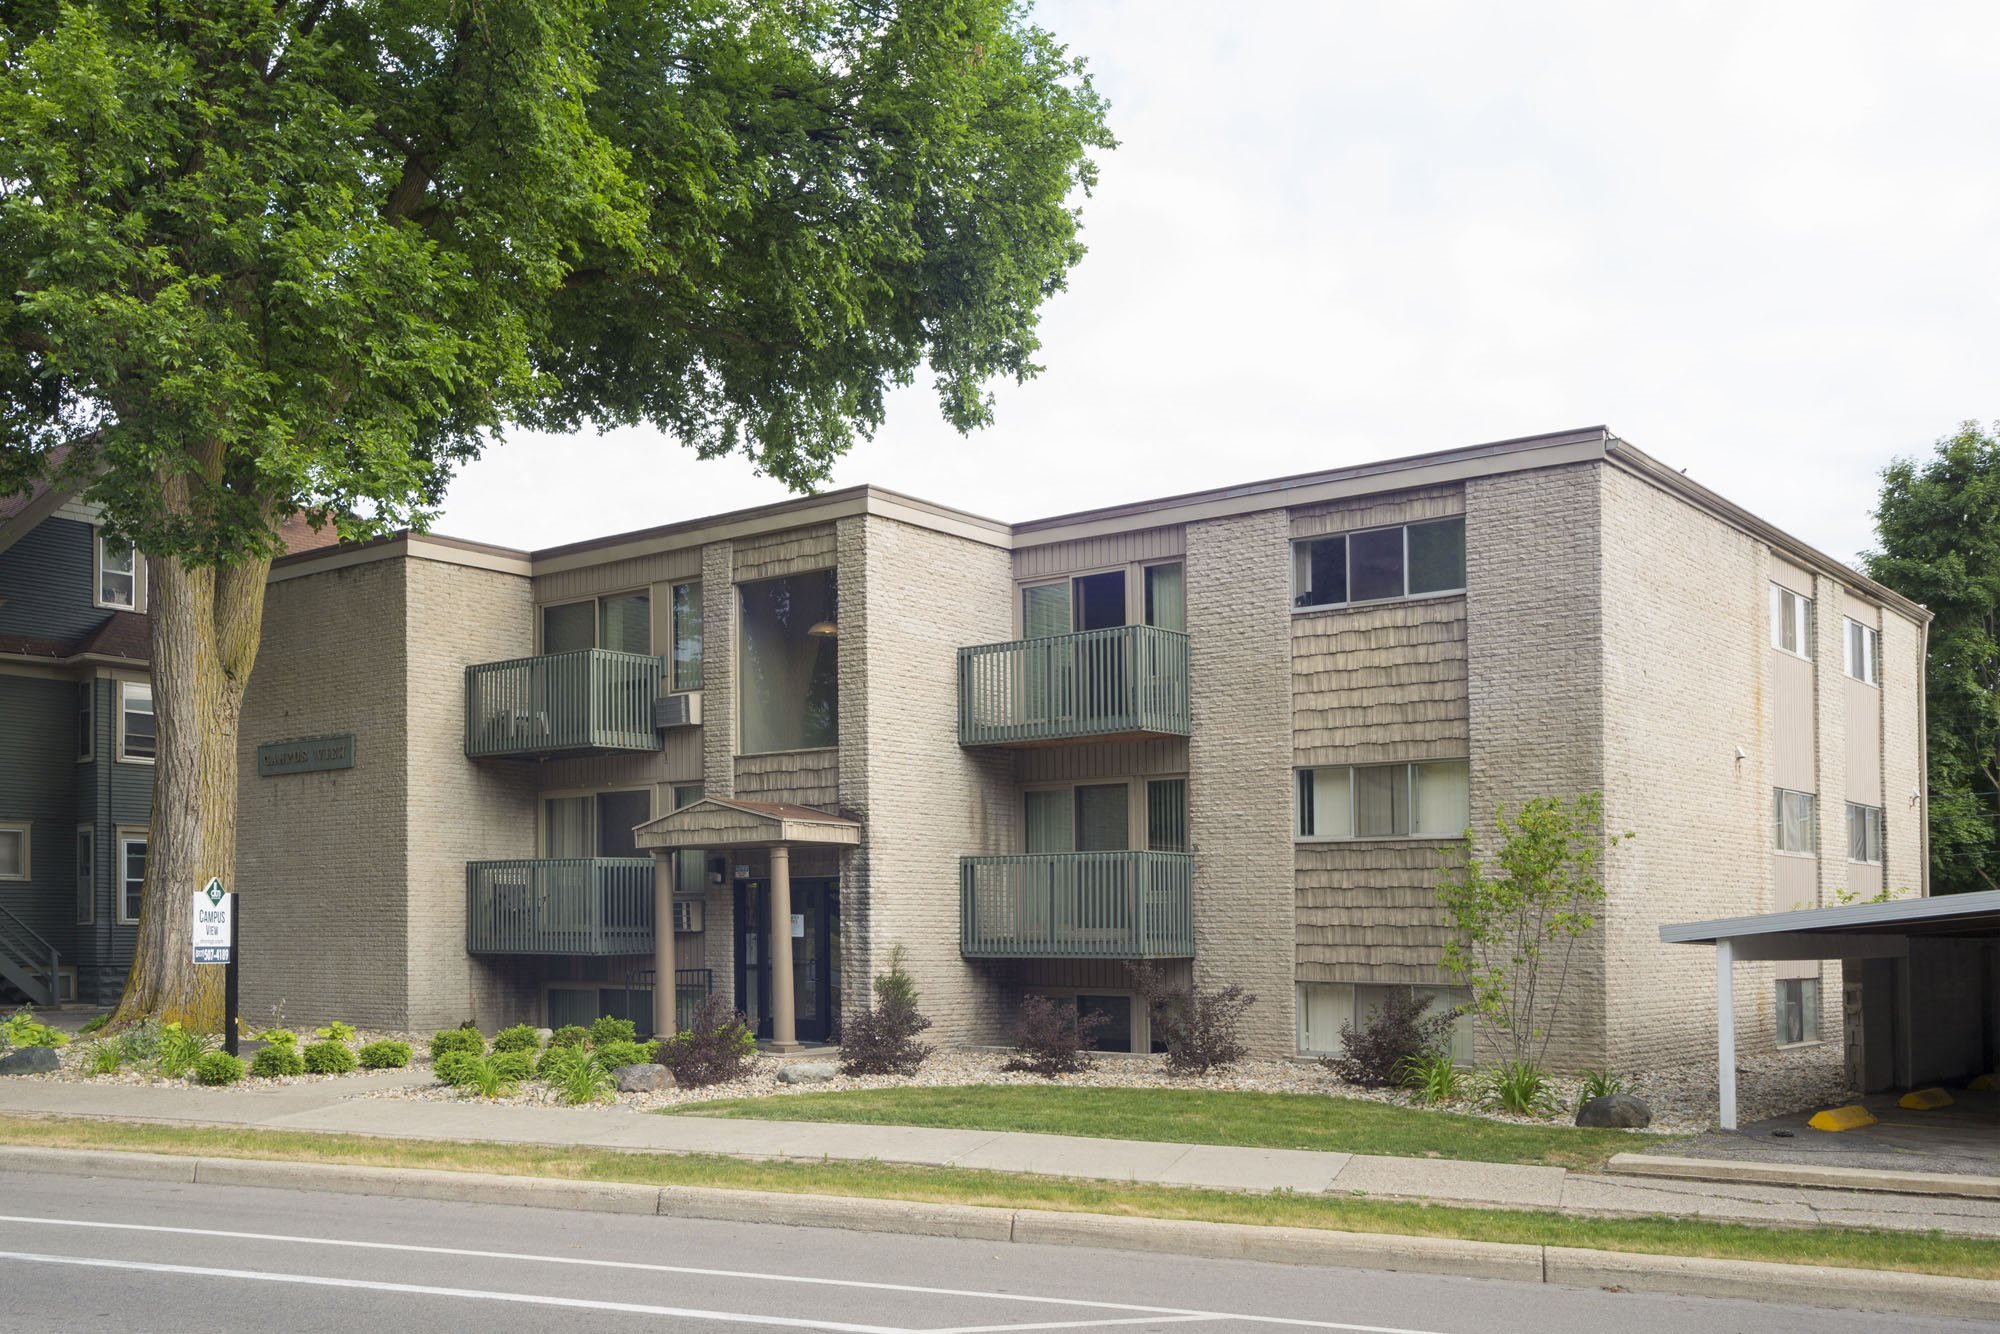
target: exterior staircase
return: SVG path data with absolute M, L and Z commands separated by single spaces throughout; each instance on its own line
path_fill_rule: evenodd
M 4 908 L 0 906 L 0 980 L 25 996 L 31 1005 L 52 1006 L 56 1004 L 60 971 L 60 958 L 57 949 Z

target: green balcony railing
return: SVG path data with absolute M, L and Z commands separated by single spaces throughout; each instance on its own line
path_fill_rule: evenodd
M 1120 851 L 961 858 L 961 954 L 969 958 L 1058 958 L 1137 959 L 1193 956 L 1192 856 L 1180 853 Z
M 1144 625 L 1132 625 L 959 649 L 960 744 L 967 746 L 1033 745 L 1062 740 L 1124 735 L 1187 735 L 1189 731 L 1188 635 Z
M 594 649 L 474 665 L 466 669 L 466 754 L 470 757 L 522 757 L 606 750 L 657 751 L 663 747 L 653 715 L 666 664 L 661 657 Z
M 472 862 L 467 865 L 467 951 L 473 954 L 561 955 L 629 955 L 650 953 L 654 945 L 654 862 L 651 857 L 534 859 Z

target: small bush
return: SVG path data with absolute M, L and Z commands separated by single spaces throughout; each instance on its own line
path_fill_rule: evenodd
M 315 1036 L 323 1040 L 344 1043 L 352 1042 L 358 1031 L 350 1024 L 340 1021 L 333 1021 L 326 1026 L 315 1030 Z
M 353 1071 L 357 1064 L 354 1052 L 343 1042 L 327 1040 L 306 1045 L 303 1049 L 302 1058 L 307 1071 L 314 1074 L 344 1074 Z
M 696 1009 L 690 1027 L 660 1045 L 658 1060 L 674 1074 L 677 1084 L 685 1088 L 701 1087 L 740 1078 L 747 1072 L 749 1059 L 755 1051 L 755 1036 L 741 1014 L 734 1012 L 717 996 L 706 997 Z
M 273 1046 L 296 1046 L 298 1036 L 295 1031 L 279 1027 L 272 1027 L 254 1034 L 255 1038 Z
M 98 1014 L 79 1028 L 79 1035 L 89 1035 L 97 1033 L 105 1027 L 109 1021 L 111 1015 L 107 1012 Z
M 1608 1097 L 1625 1091 L 1625 1084 L 1621 1077 L 1609 1071 L 1596 1069 L 1582 1071 L 1579 1104 L 1601 1097 Z
M 4 1020 L 0 1020 L 0 1046 L 59 1048 L 68 1045 L 70 1038 L 66 1033 L 36 1021 L 29 1009 L 24 1007 Z
M 935 1048 L 916 1042 L 916 1035 L 932 1027 L 932 1021 L 918 1009 L 916 985 L 903 966 L 903 949 L 899 944 L 891 951 L 889 971 L 873 981 L 875 1004 L 862 1009 L 843 1026 L 840 1068 L 847 1075 L 914 1074 Z
M 600 1067 L 608 1071 L 614 1071 L 622 1066 L 653 1064 L 657 1062 L 660 1044 L 656 1041 L 634 1042 L 612 1042 L 596 1049 L 592 1057 Z M 574 1047 L 562 1050 L 581 1050 Z
M 261 1078 L 270 1078 L 303 1075 L 306 1070 L 306 1060 L 295 1045 L 274 1044 L 264 1047 L 254 1054 L 250 1067 L 251 1074 Z
M 430 1052 L 434 1063 L 448 1053 L 461 1052 L 477 1056 L 484 1054 L 486 1047 L 485 1040 L 476 1030 L 462 1028 L 439 1031 L 433 1035 L 430 1044 Z
M 245 1075 L 245 1066 L 242 1060 L 225 1052 L 217 1050 L 205 1053 L 193 1065 L 193 1078 L 200 1084 L 212 1086 L 230 1085 L 239 1082 Z
M 496 1056 L 480 1056 L 462 1052 L 451 1054 L 449 1058 L 454 1076 L 451 1081 L 455 1086 L 476 1092 L 480 1097 L 491 1098 L 511 1095 L 518 1088 L 519 1076 L 508 1073 L 526 1063 L 532 1064 L 532 1059 L 526 1052 L 503 1053 Z
M 409 1064 L 413 1054 L 410 1044 L 393 1040 L 381 1040 L 369 1043 L 360 1048 L 358 1055 L 359 1063 L 363 1068 L 371 1070 L 404 1068 Z
M 589 1029 L 575 1025 L 566 1025 L 554 1030 L 548 1044 L 550 1049 L 569 1047 L 580 1047 L 588 1044 L 590 1036 Z
M 159 1054 L 163 1030 L 153 1020 L 147 1020 L 126 1030 L 113 1039 L 118 1045 L 121 1057 L 129 1063 L 154 1060 Z
M 1153 1007 L 1155 1030 L 1165 1040 L 1165 1068 L 1174 1075 L 1195 1076 L 1236 1064 L 1249 1055 L 1249 1049 L 1239 1036 L 1242 1017 L 1258 998 L 1237 983 L 1213 991 L 1190 984 L 1164 988 L 1147 983 L 1139 989 Z
M 1411 1090 L 1417 1103 L 1425 1105 L 1438 1105 L 1458 1101 L 1466 1097 L 1468 1081 L 1465 1072 L 1459 1068 L 1448 1051 L 1439 1050 L 1406 1060 L 1402 1080 L 1403 1086 Z
M 1017 1054 L 1003 1065 L 1003 1070 L 1033 1073 L 1046 1077 L 1078 1073 L 1091 1065 L 1090 1046 L 1096 1030 L 1109 1021 L 1103 1013 L 1080 1014 L 1074 1004 L 1032 995 L 1025 997 L 1013 1035 Z
M 472 1070 L 486 1059 L 483 1055 L 463 1050 L 446 1051 L 433 1062 L 433 1073 L 440 1082 L 456 1087 L 463 1087 L 472 1082 Z
M 620 1048 L 639 1049 L 637 1043 L 612 1043 L 599 1050 L 595 1056 L 579 1047 L 552 1048 L 541 1064 L 540 1076 L 554 1088 L 561 1100 L 569 1105 L 583 1105 L 616 1099 L 616 1082 L 606 1061 L 606 1054 Z
M 1451 1013 L 1426 1017 L 1430 997 L 1418 998 L 1412 987 L 1388 987 L 1382 1000 L 1359 1029 L 1344 1021 L 1341 1029 L 1342 1055 L 1325 1059 L 1321 1063 L 1343 1081 L 1365 1087 L 1393 1087 L 1402 1083 L 1409 1064 L 1444 1048 L 1456 1017 Z
M 536 1052 L 540 1049 L 540 1038 L 537 1029 L 527 1024 L 519 1024 L 500 1030 L 492 1039 L 492 1050 L 496 1053 L 519 1051 Z
M 634 1021 L 608 1016 L 601 1016 L 588 1027 L 591 1046 L 600 1048 L 616 1042 L 631 1042 L 636 1040 L 636 1026 Z
M 517 1083 L 532 1078 L 535 1067 L 535 1055 L 531 1052 L 516 1050 L 505 1052 L 495 1052 L 486 1058 L 504 1080 Z
M 100 1075 L 116 1073 L 121 1068 L 124 1058 L 121 1044 L 114 1040 L 98 1042 L 92 1050 L 86 1066 L 87 1072 L 92 1075 Z
M 214 1049 L 218 1040 L 210 1035 L 194 1033 L 175 1023 L 170 1023 L 160 1030 L 157 1042 L 157 1060 L 159 1073 L 169 1078 L 180 1078 L 189 1073 L 201 1056 Z
M 1548 1077 L 1535 1062 L 1526 1059 L 1502 1064 L 1487 1074 L 1482 1092 L 1482 1105 L 1521 1115 L 1542 1115 L 1554 1109 L 1554 1098 Z

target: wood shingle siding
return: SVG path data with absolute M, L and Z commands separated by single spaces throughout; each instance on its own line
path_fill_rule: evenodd
M 1466 757 L 1469 745 L 1465 598 L 1456 596 L 1300 615 L 1292 619 L 1294 754 L 1298 765 L 1348 764 Z
M 1355 498 L 1296 508 L 1291 511 L 1291 532 L 1294 539 L 1449 517 L 1465 513 L 1464 485 L 1452 484 Z
M 1438 964 L 1447 938 L 1433 887 L 1439 879 L 1449 843 L 1436 840 L 1374 840 L 1298 845 L 1296 851 L 1298 979 L 1309 982 L 1395 982 L 1442 984 L 1449 981 Z
M 835 565 L 835 529 L 832 523 L 826 523 L 737 542 L 732 545 L 734 580 L 740 584 L 811 570 L 830 568 Z
M 748 800 L 769 801 L 832 809 L 838 802 L 839 750 L 828 748 L 762 755 L 738 756 L 735 760 L 734 796 Z

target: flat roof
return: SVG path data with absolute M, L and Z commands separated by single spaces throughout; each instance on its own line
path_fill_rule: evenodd
M 1822 934 L 1843 932 L 1932 936 L 2000 934 L 2000 890 L 1890 900 L 1661 926 L 1659 936 L 1664 943 L 1713 943 L 1718 940 L 1803 933 Z

